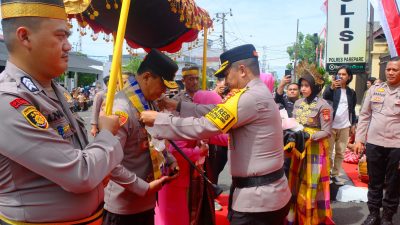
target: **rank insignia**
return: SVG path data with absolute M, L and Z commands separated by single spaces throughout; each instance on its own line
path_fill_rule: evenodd
M 312 118 L 308 118 L 308 123 L 313 123 L 314 121 L 314 119 Z
M 41 129 L 47 129 L 49 125 L 48 122 L 44 116 L 33 106 L 29 106 L 22 110 L 22 114 L 33 127 Z
M 380 92 L 385 92 L 385 89 L 383 88 L 379 88 L 375 91 Z
M 31 78 L 24 76 L 25 77 L 21 77 L 21 83 L 23 83 L 27 89 L 31 92 L 34 92 L 39 91 L 39 90 L 36 85 L 35 85 L 31 79 Z
M 330 121 L 330 110 L 328 109 L 323 109 L 322 112 L 323 118 L 325 122 Z
M 29 102 L 22 98 L 18 98 L 14 99 L 14 100 L 10 102 L 10 104 L 13 108 L 18 109 L 20 106 L 25 105 L 32 105 Z
M 128 114 L 126 112 L 120 111 L 116 111 L 114 114 L 118 116 L 119 116 L 119 120 L 120 126 L 122 126 L 127 122 L 128 118 Z
M 64 92 L 64 96 L 67 102 L 70 102 L 68 103 L 72 102 L 72 98 L 70 94 L 68 92 Z

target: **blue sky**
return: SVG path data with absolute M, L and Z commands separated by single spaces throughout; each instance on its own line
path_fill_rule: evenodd
M 288 0 L 284 1 L 280 0 L 196 0 L 197 5 L 207 10 L 212 18 L 216 18 L 216 13 L 221 12 L 228 12 L 231 8 L 233 16 L 227 16 L 226 31 L 227 49 L 246 43 L 251 43 L 255 45 L 261 57 L 263 53 L 263 46 L 266 46 L 267 62 L 272 70 L 277 70 L 280 74 L 289 60 L 288 56 L 286 52 L 286 48 L 295 42 L 296 34 L 296 19 L 300 19 L 299 31 L 305 33 L 320 33 L 325 23 L 326 18 L 321 8 L 322 0 Z M 82 38 L 82 52 L 91 56 L 106 56 L 112 54 L 112 44 L 102 40 L 103 34 L 95 43 L 90 37 L 90 31 L 86 36 Z M 214 32 L 208 37 L 216 42 L 215 46 L 222 46 L 219 36 L 222 34 L 222 27 L 220 22 L 214 22 Z M 78 42 L 78 33 L 75 26 L 73 29 L 73 34 L 70 40 L 75 47 Z M 105 59 L 100 57 L 98 59 Z
M 271 68 L 280 71 L 289 63 L 289 59 L 285 49 L 294 43 L 296 38 L 296 20 L 299 19 L 299 31 L 305 33 L 320 33 L 326 22 L 326 17 L 321 8 L 323 1 L 319 0 L 242 0 L 196 0 L 197 4 L 201 7 L 206 9 L 214 19 L 216 13 L 221 12 L 228 12 L 231 8 L 233 16 L 228 16 L 226 24 L 227 38 L 227 43 L 228 49 L 246 43 L 251 43 L 255 45 L 261 57 L 263 53 L 263 46 L 266 47 L 267 62 Z M 209 37 L 216 40 L 222 32 L 221 24 L 214 22 L 214 33 Z

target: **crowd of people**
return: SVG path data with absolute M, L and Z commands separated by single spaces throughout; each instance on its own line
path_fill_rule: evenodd
M 28 0 L 27 10 L 20 10 L 21 1 L 10 0 L 0 3 L 15 9 L 2 14 L 2 26 L 9 57 L 5 69 L 0 75 L 0 101 L 4 107 L 0 111 L 0 128 L 3 139 L 0 143 L 0 225 L 78 224 L 95 225 L 162 225 L 215 224 L 215 211 L 219 206 L 215 199 L 220 192 L 217 188 L 218 176 L 227 162 L 232 181 L 229 197 L 228 220 L 233 225 L 257 224 L 269 225 L 292 224 L 334 224 L 331 207 L 330 184 L 343 185 L 340 173 L 344 149 L 350 134 L 355 134 L 354 152 L 359 153 L 366 150 L 369 177 L 368 206 L 370 212 L 363 225 L 393 224 L 392 219 L 399 206 L 400 166 L 399 134 L 400 128 L 400 58 L 392 58 L 385 67 L 386 82 L 371 85 L 366 94 L 357 121 L 355 110 L 357 99 L 355 92 L 348 86 L 354 77 L 349 67 L 340 67 L 330 86 L 324 87 L 325 81 L 316 66 L 305 67 L 297 72 L 299 79 L 293 83 L 289 76 L 283 78 L 273 96 L 273 78 L 260 72 L 258 55 L 254 46 L 250 44 L 235 47 L 220 55 L 221 66 L 214 75 L 219 79 L 214 91 L 199 91 L 199 68 L 191 66 L 182 69 L 184 89 L 171 98 L 164 94 L 167 89 L 174 90 L 178 87 L 174 81 L 178 66 L 171 58 L 156 49 L 151 49 L 141 63 L 136 74 L 125 73 L 124 86 L 115 94 L 111 116 L 104 113 L 105 91 L 93 95 L 91 130 L 94 140 L 89 143 L 84 121 L 77 113 L 75 99 L 80 103 L 86 100 L 81 90 L 74 92 L 73 96 L 54 80 L 67 69 L 70 29 L 62 0 Z M 85 104 L 78 104 L 80 110 L 85 108 Z

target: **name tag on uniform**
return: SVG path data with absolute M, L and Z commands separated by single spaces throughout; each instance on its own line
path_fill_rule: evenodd
M 379 103 L 383 102 L 383 98 L 379 96 L 373 96 L 371 100 L 371 102 L 375 102 Z

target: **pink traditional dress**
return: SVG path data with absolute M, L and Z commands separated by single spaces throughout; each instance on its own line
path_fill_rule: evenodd
M 214 205 L 214 199 L 210 192 L 210 188 L 200 176 L 194 171 L 190 167 L 187 161 L 170 145 L 169 150 L 175 157 L 180 168 L 179 175 L 176 179 L 165 185 L 158 193 L 158 202 L 155 209 L 155 225 L 200 225 L 204 223 L 209 224 L 215 224 Z M 174 141 L 193 162 L 200 164 L 201 160 L 200 149 L 197 145 L 197 140 L 192 141 Z M 216 93 L 212 91 L 197 91 L 193 98 L 194 103 L 207 104 L 217 104 L 221 102 L 221 97 Z M 219 135 L 211 139 L 209 143 L 226 143 L 227 139 L 226 135 Z

